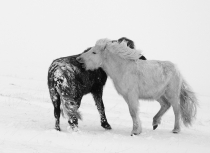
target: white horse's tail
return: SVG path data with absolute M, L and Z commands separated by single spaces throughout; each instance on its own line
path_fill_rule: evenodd
M 186 82 L 186 81 L 183 80 L 181 87 L 180 98 L 180 104 L 181 118 L 185 126 L 193 125 L 192 124 L 192 123 L 196 116 L 197 110 L 197 106 L 198 104 L 197 99 L 194 92 L 193 93 L 189 86 Z

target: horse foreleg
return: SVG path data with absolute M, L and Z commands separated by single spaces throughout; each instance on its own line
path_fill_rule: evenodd
M 140 134 L 142 131 L 141 122 L 139 116 L 139 103 L 137 98 L 133 98 L 135 97 L 132 95 L 128 95 L 130 96 L 124 96 L 125 99 L 128 105 L 130 114 L 132 118 L 133 122 L 133 128 L 131 134 L 131 136 Z
M 165 97 L 166 96 L 161 96 L 157 101 L 160 103 L 161 107 L 157 114 L 153 117 L 153 130 L 154 130 L 159 126 L 157 125 L 161 123 L 161 119 L 162 117 L 165 113 L 170 107 L 171 105 Z
M 102 98 L 102 92 L 93 92 L 92 95 L 93 93 L 93 97 L 95 101 L 96 106 L 100 115 L 101 122 L 101 126 L 105 129 L 108 130 L 112 129 L 110 125 L 107 120 L 105 113 L 105 109 Z

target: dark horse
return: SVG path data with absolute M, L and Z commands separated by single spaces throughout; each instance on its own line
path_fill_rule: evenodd
M 102 127 L 108 130 L 112 128 L 111 127 L 108 122 L 105 114 L 105 110 L 102 98 L 103 88 L 107 80 L 107 76 L 105 72 L 100 68 L 93 71 L 88 70 L 87 72 L 84 68 L 82 64 L 75 59 L 82 54 L 72 56 L 64 57 L 54 60 L 49 68 L 48 75 L 48 86 L 50 94 L 51 99 L 54 107 L 55 125 L 55 129 L 59 131 L 61 130 L 59 125 L 60 119 L 60 113 L 68 118 L 68 122 L 70 126 L 73 130 L 77 130 L 78 126 L 78 119 L 81 119 L 81 116 L 78 110 L 80 106 L 82 98 L 85 94 L 91 93 L 92 94 L 99 113 L 100 114 L 101 124 Z M 128 47 L 134 49 L 135 47 L 133 41 L 125 37 L 123 37 L 116 41 L 121 42 L 126 40 Z M 90 51 L 91 47 L 83 51 L 85 52 Z M 141 59 L 146 60 L 145 56 L 141 56 Z

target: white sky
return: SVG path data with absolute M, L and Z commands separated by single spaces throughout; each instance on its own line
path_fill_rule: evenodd
M 142 50 L 144 54 L 148 59 L 169 60 L 177 64 L 183 75 L 189 83 L 198 94 L 210 96 L 210 63 L 209 59 L 210 51 L 210 0 L 163 0 L 159 1 L 153 0 L 147 0 L 143 1 L 139 0 L 134 1 L 130 0 L 65 0 L 2 0 L 0 3 L 0 60 L 9 60 L 13 59 L 31 62 L 36 61 L 40 63 L 49 65 L 53 59 L 63 56 L 67 56 L 80 53 L 88 47 L 93 46 L 97 40 L 103 38 L 116 39 L 125 36 L 135 41 L 137 48 Z M 4 68 L 5 64 L 0 66 Z

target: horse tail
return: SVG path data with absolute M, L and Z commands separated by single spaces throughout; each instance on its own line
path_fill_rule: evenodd
M 196 116 L 197 110 L 197 106 L 198 104 L 197 99 L 194 92 L 193 93 L 189 86 L 184 79 L 181 86 L 180 99 L 180 104 L 181 118 L 185 126 L 193 125 L 192 124 L 192 123 Z
M 61 113 L 64 118 L 67 117 L 70 121 L 72 118 L 72 116 L 74 116 L 78 119 L 82 120 L 82 116 L 80 112 L 77 108 L 75 109 L 74 107 L 76 106 L 69 106 L 69 103 L 68 102 L 64 102 L 64 100 L 61 100 L 61 106 L 62 104 Z
M 75 101 L 71 99 L 67 98 L 65 98 L 67 100 L 64 100 L 64 97 L 62 95 L 59 89 L 57 88 L 56 88 L 60 96 L 61 104 L 61 113 L 64 118 L 68 118 L 70 121 L 72 118 L 72 116 L 74 116 L 78 119 L 82 120 L 82 116 L 80 112 L 79 110 L 78 112 L 78 108 L 76 104 L 75 106 Z

